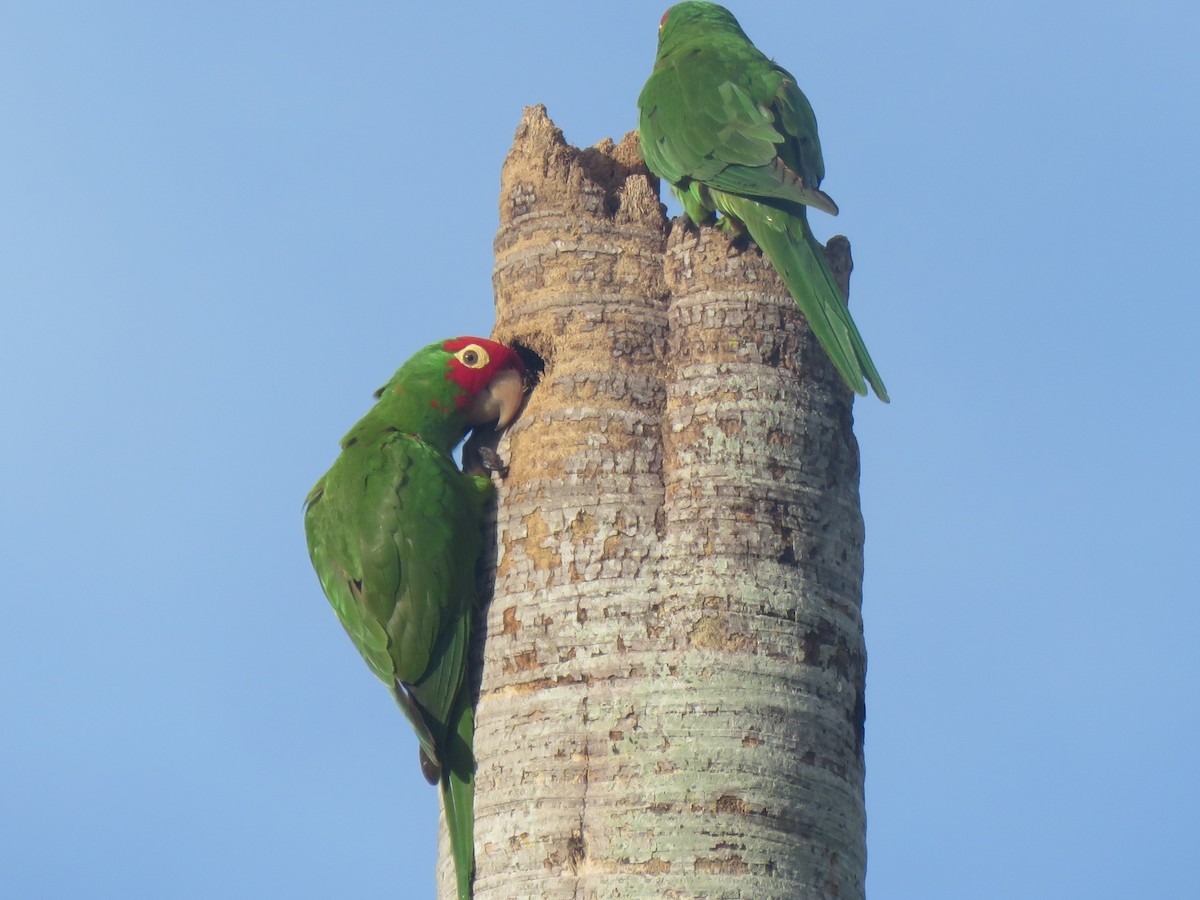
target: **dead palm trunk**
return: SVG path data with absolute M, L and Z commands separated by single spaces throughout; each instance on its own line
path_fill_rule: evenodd
M 863 534 L 850 394 L 816 343 L 784 287 L 756 249 L 734 252 L 722 234 L 677 223 L 669 232 L 653 183 L 639 162 L 635 136 L 582 151 L 570 148 L 540 107 L 527 110 L 504 168 L 495 273 L 498 338 L 539 353 L 546 365 L 542 381 L 500 450 L 512 467 L 500 491 L 495 595 L 489 608 L 477 718 L 476 898 L 706 897 L 859 899 L 865 876 L 863 732 L 865 655 L 860 618 Z M 834 267 L 849 276 L 849 245 L 839 239 Z M 443 852 L 442 891 L 452 897 L 449 861 Z

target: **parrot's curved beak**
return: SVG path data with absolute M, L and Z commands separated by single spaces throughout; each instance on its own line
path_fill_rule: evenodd
M 469 409 L 467 422 L 471 425 L 478 425 L 494 421 L 496 430 L 503 430 L 515 419 L 521 408 L 525 397 L 524 379 L 520 371 L 514 368 L 508 368 L 501 371 L 476 398 Z

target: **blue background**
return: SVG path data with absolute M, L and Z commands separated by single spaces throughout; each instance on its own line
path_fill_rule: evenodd
M 525 105 L 541 102 L 577 146 L 635 128 L 635 100 L 652 64 L 660 4 L 587 4 L 240 3 L 14 3 L 0 12 L 0 473 L 0 599 L 0 895 L 11 897 L 296 898 L 433 896 L 436 797 L 419 776 L 410 729 L 342 635 L 308 565 L 300 503 L 377 387 L 413 350 L 443 336 L 489 332 L 499 169 Z M 796 74 L 817 111 L 838 220 L 813 215 L 819 237 L 844 231 L 855 246 L 854 311 L 895 401 L 857 403 L 867 550 L 869 892 L 872 899 L 1200 897 L 1195 851 L 1198 828 L 1197 396 L 1200 13 L 1187 2 L 745 3 L 733 7 L 752 39 Z

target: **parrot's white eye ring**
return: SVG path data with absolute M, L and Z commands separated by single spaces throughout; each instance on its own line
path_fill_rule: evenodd
M 490 362 L 490 357 L 486 349 L 477 344 L 470 344 L 455 353 L 455 358 L 462 364 L 468 368 L 473 369 L 478 369 L 486 367 Z

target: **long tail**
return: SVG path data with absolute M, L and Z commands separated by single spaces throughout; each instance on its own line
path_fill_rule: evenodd
M 845 299 L 825 259 L 824 252 L 809 228 L 804 207 L 789 212 L 751 199 L 722 194 L 720 208 L 744 222 L 751 236 L 771 261 L 786 284 L 817 338 L 848 385 L 858 394 L 866 396 L 868 383 L 882 402 L 890 401 L 881 377 L 851 316 Z
M 473 843 L 474 799 L 473 713 L 468 692 L 465 688 L 459 692 L 455 708 L 456 724 L 448 743 L 441 773 L 441 791 L 455 869 L 458 900 L 470 900 L 472 892 L 471 886 L 474 874 L 474 847 Z

